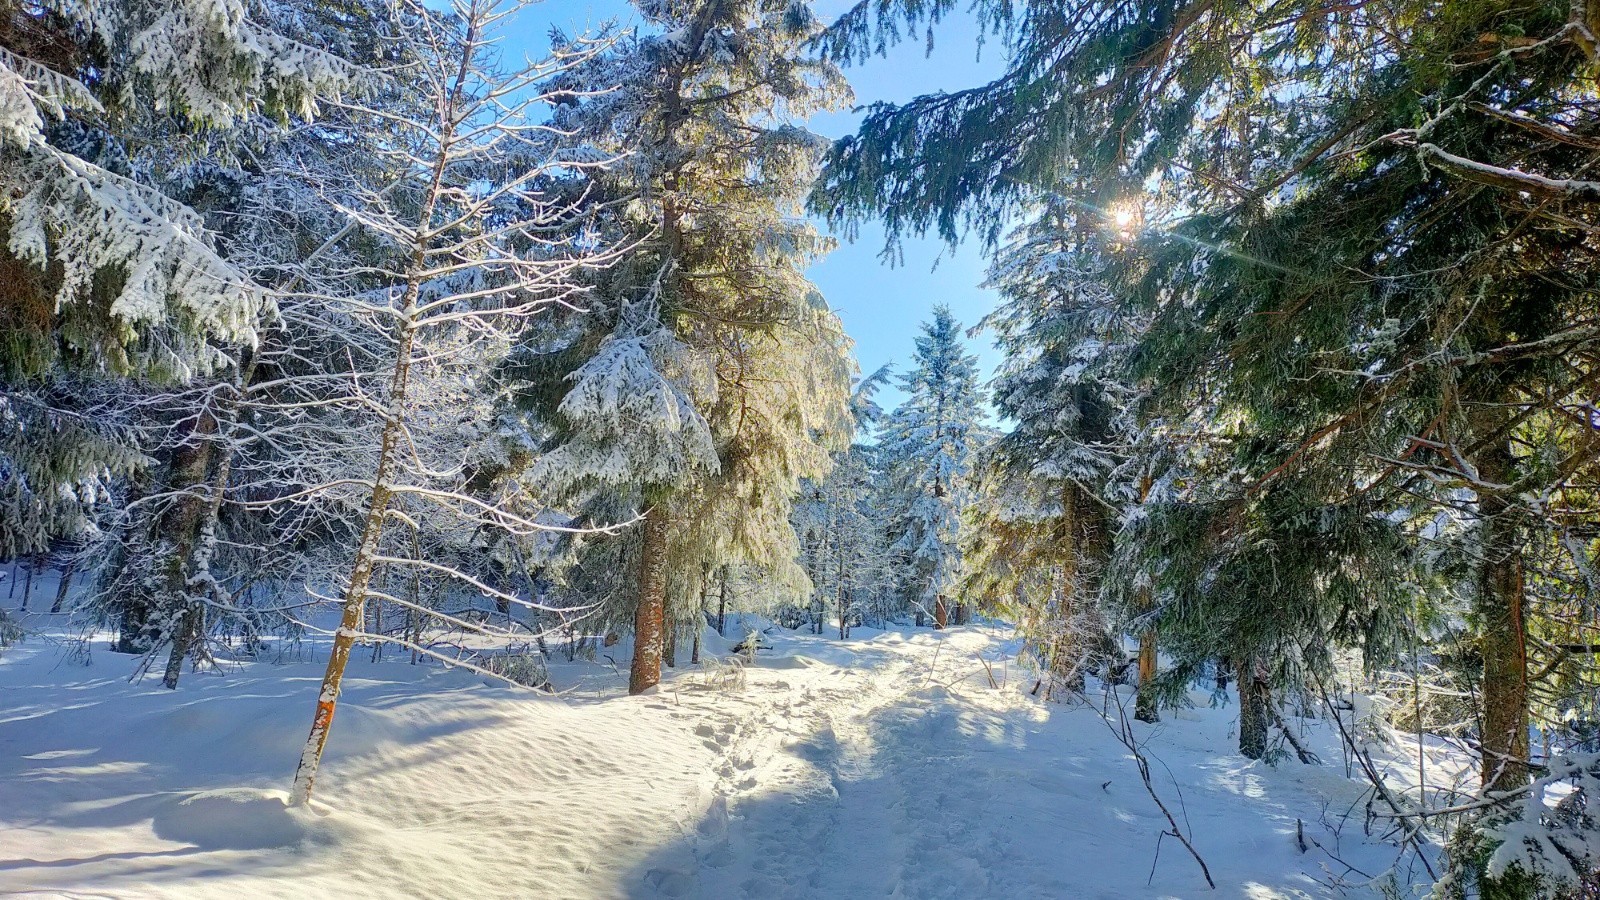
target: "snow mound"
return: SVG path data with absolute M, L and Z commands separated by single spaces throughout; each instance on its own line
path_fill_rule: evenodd
M 271 790 L 226 789 L 193 793 L 160 809 L 151 821 L 155 832 L 162 839 L 191 844 L 206 850 L 249 850 L 292 847 L 300 844 L 318 829 L 320 817 L 310 809 L 289 807 L 286 792 Z
M 758 664 L 761 668 L 774 669 L 802 669 L 815 668 L 825 664 L 809 656 L 797 654 L 787 654 L 760 658 Z

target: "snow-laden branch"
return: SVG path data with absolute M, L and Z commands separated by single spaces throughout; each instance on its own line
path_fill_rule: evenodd
M 1419 156 L 1442 169 L 1466 180 L 1487 186 L 1549 198 L 1576 200 L 1589 203 L 1600 202 L 1600 181 L 1551 177 L 1473 160 L 1449 152 L 1433 143 L 1419 142 L 1415 146 Z

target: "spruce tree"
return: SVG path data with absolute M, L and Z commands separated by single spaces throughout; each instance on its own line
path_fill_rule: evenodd
M 1119 666 L 1102 588 L 1117 538 L 1118 513 L 1134 493 L 1141 462 L 1136 461 L 1142 391 L 1128 382 L 1126 361 L 1139 340 L 1142 320 L 1117 299 L 1102 280 L 1105 248 L 1073 227 L 1074 218 L 1059 204 L 1052 204 L 999 249 L 990 271 L 990 284 L 1000 292 L 1001 304 L 979 326 L 992 333 L 1004 356 L 991 387 L 996 410 L 1014 425 L 983 453 L 969 589 L 985 602 L 1016 616 L 1050 676 L 1077 685 L 1086 669 Z M 1153 635 L 1146 609 L 1125 609 L 1130 627 L 1142 636 Z M 1140 703 L 1143 718 L 1153 715 L 1149 702 Z
M 1478 561 L 1470 581 L 1483 665 L 1485 788 L 1512 788 L 1526 779 L 1526 547 L 1528 491 L 1569 491 L 1589 458 L 1536 423 L 1556 420 L 1587 377 L 1586 364 L 1557 373 L 1545 366 L 1556 355 L 1586 360 L 1584 317 L 1591 290 L 1580 274 L 1591 184 L 1584 176 L 1590 108 L 1574 87 L 1595 55 L 1586 7 L 1539 3 L 1513 12 L 1489 3 L 1372 5 L 1355 19 L 1313 4 L 1280 8 L 1170 2 L 1123 10 L 1101 3 L 978 5 L 979 15 L 1006 32 L 1013 49 L 1007 76 L 979 89 L 874 109 L 857 136 L 837 145 L 817 207 L 836 218 L 882 217 L 894 232 L 935 229 L 952 238 L 971 225 L 993 240 L 1004 217 L 1041 196 L 1066 195 L 1086 228 L 1111 231 L 1129 200 L 1185 213 L 1160 211 L 1115 279 L 1115 289 L 1155 321 L 1138 369 L 1169 401 L 1165 415 L 1205 409 L 1207 421 L 1192 440 L 1215 445 L 1208 468 L 1234 483 L 1190 511 L 1209 525 L 1172 529 L 1245 565 L 1229 548 L 1288 540 L 1321 609 L 1295 644 L 1329 639 L 1322 622 L 1357 625 L 1374 662 L 1392 650 L 1398 575 L 1386 583 L 1382 602 L 1347 597 L 1314 554 L 1333 534 L 1365 571 L 1400 573 L 1407 565 L 1394 551 L 1397 529 L 1412 546 L 1428 539 L 1413 528 L 1369 528 L 1370 521 L 1427 521 L 1415 489 L 1437 478 L 1475 495 L 1462 534 Z M 847 57 L 873 52 L 905 24 L 939 17 L 947 4 L 860 4 L 830 33 L 830 51 Z M 1285 531 L 1264 516 L 1322 525 Z M 1556 289 L 1533 295 L 1526 285 L 1547 277 Z M 1422 505 L 1455 503 L 1430 489 Z M 1535 465 L 1534 445 L 1557 462 Z
M 855 383 L 851 402 L 856 437 L 847 449 L 833 453 L 833 468 L 825 478 L 804 480 L 791 517 L 802 548 L 800 562 L 810 581 L 813 632 L 823 634 L 827 608 L 832 605 L 840 640 L 848 637 L 850 622 L 862 615 L 871 605 L 875 592 L 893 576 L 888 567 L 887 531 L 876 512 L 882 505 L 884 492 L 877 482 L 876 447 L 868 442 L 873 426 L 884 416 L 874 397 L 890 375 L 888 366 Z
M 891 461 L 895 504 L 890 513 L 903 599 L 918 611 L 918 618 L 931 611 L 936 629 L 948 625 L 950 602 L 962 573 L 963 517 L 971 500 L 975 457 L 986 436 L 982 424 L 984 396 L 978 382 L 976 357 L 965 350 L 959 326 L 946 306 L 935 306 L 933 319 L 923 325 L 911 366 L 899 381 L 906 398 L 885 418 L 881 438 L 882 451 Z
M 551 417 L 556 433 L 531 475 L 557 503 L 601 502 L 594 519 L 622 511 L 594 488 L 632 500 L 639 517 L 632 617 L 636 644 L 629 689 L 636 693 L 657 684 L 667 622 L 693 616 L 707 575 L 734 561 L 755 565 L 796 596 L 806 591 L 788 511 L 800 478 L 822 476 L 848 428 L 847 397 L 852 367 L 840 322 L 802 273 L 830 244 L 798 215 L 826 143 L 797 124 L 815 112 L 839 107 L 849 96 L 837 68 L 809 57 L 804 47 L 822 28 L 805 4 L 756 0 L 732 3 L 642 3 L 648 33 L 629 38 L 568 82 L 575 100 L 555 120 L 594 149 L 628 152 L 627 160 L 597 190 L 606 228 L 634 249 L 595 286 L 595 302 L 566 342 L 527 368 L 547 373 L 575 361 L 574 392 L 592 392 L 614 406 L 632 401 L 612 386 L 619 367 L 572 358 L 593 347 L 608 355 L 628 341 L 631 371 L 664 399 L 644 410 L 644 430 L 612 414 Z
M 233 365 L 230 349 L 252 343 L 269 300 L 255 282 L 222 254 L 204 216 L 182 197 L 223 149 L 211 141 L 220 131 L 313 113 L 318 103 L 349 87 L 354 70 L 334 52 L 299 41 L 281 4 L 264 4 L 252 15 L 233 3 L 119 1 L 93 4 L 9 4 L 0 17 L 0 346 L 0 553 L 36 552 L 58 537 L 91 534 L 125 479 L 148 464 L 127 417 L 94 405 L 93 388 L 78 388 L 75 380 L 127 377 L 178 384 Z

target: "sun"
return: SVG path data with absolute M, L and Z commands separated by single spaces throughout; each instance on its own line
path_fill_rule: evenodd
M 1124 238 L 1129 238 L 1140 229 L 1143 217 L 1143 211 L 1140 205 L 1134 201 L 1119 201 L 1111 206 L 1107 211 L 1110 225 Z

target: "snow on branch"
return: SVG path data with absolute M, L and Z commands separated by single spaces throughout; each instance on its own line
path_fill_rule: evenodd
M 1423 142 L 1414 145 L 1423 159 L 1454 175 L 1478 184 L 1550 198 L 1579 200 L 1585 202 L 1600 202 L 1600 181 L 1552 178 L 1534 173 L 1492 165 L 1453 154 L 1431 143 Z

